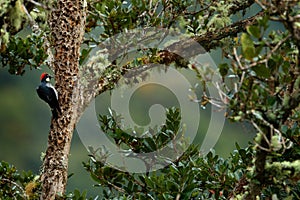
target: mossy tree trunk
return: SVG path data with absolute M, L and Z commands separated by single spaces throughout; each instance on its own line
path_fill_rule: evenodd
M 44 158 L 41 177 L 42 189 L 41 199 L 54 199 L 58 196 L 64 194 L 67 182 L 68 158 L 73 131 L 81 113 L 77 111 L 78 105 L 79 90 L 77 86 L 78 82 L 78 70 L 79 64 L 80 48 L 83 38 L 85 23 L 85 5 L 84 0 L 58 0 L 55 8 L 49 17 L 49 23 L 51 31 L 51 39 L 54 52 L 54 62 L 52 68 L 54 69 L 56 84 L 56 88 L 59 94 L 59 101 L 62 111 L 57 120 L 52 118 L 48 140 L 48 147 Z

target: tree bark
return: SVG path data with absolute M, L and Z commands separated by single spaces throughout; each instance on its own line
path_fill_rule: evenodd
M 41 199 L 53 199 L 64 194 L 67 180 L 68 158 L 72 136 L 76 124 L 81 114 L 78 110 L 78 104 L 79 90 L 77 85 L 78 77 L 79 58 L 80 54 L 80 48 L 83 38 L 85 22 L 85 5 L 84 0 L 58 0 L 56 7 L 49 17 L 49 23 L 51 31 L 51 37 L 52 45 L 54 48 L 54 61 L 53 66 L 56 82 L 56 86 L 59 96 L 59 101 L 62 111 L 57 119 L 52 118 L 48 140 L 48 147 L 44 158 L 41 177 L 42 189 Z

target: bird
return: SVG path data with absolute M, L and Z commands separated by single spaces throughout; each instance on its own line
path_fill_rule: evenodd
M 58 94 L 56 90 L 52 85 L 50 82 L 51 78 L 52 78 L 49 74 L 45 73 L 42 73 L 40 77 L 41 84 L 40 82 L 40 84 L 36 89 L 38 96 L 50 106 L 52 113 L 53 118 L 58 118 L 58 114 L 62 113 L 61 112 L 61 111 L 58 100 Z

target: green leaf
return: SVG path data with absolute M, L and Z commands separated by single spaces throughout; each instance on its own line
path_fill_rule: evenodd
M 252 36 L 257 37 L 255 38 L 260 38 L 261 34 L 260 32 L 260 28 L 258 26 L 252 25 L 253 26 L 248 26 L 247 28 L 247 32 Z
M 95 182 L 101 183 L 101 182 L 97 176 L 93 173 L 91 173 L 90 176 Z
M 259 17 L 257 21 L 259 22 L 257 23 L 265 29 L 267 29 L 269 25 L 268 26 L 269 16 L 267 15 L 262 16 L 264 17 Z
M 151 152 L 151 151 L 155 151 L 156 150 L 156 146 L 155 143 L 152 138 L 145 138 L 145 141 L 144 139 L 143 143 L 147 149 L 147 150 Z
M 240 150 L 241 148 L 237 142 L 235 144 L 237 150 Z
M 227 63 L 223 63 L 219 65 L 219 71 L 222 77 L 226 76 L 228 72 L 229 68 L 229 65 Z
M 270 70 L 264 65 L 259 65 L 257 66 L 256 66 L 252 68 L 253 70 L 257 75 L 258 76 L 266 78 L 269 78 L 271 74 Z
M 256 54 L 254 44 L 252 40 L 249 35 L 250 34 L 244 33 L 242 33 L 241 40 L 243 54 L 246 59 L 251 60 L 256 56 Z

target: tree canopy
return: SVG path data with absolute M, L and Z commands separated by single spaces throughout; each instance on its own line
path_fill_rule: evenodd
M 1 2 L 1 44 L 0 57 L 1 65 L 14 75 L 23 75 L 27 69 L 35 69 L 49 67 L 55 75 L 56 82 L 62 113 L 57 120 L 52 118 L 50 128 L 48 144 L 40 176 L 34 176 L 29 173 L 20 174 L 14 167 L 5 162 L 1 162 L 0 169 L 1 184 L 0 195 L 4 198 L 36 198 L 40 196 L 44 199 L 64 198 L 85 199 L 87 194 L 78 191 L 68 194 L 64 191 L 67 181 L 68 157 L 73 130 L 86 109 L 96 96 L 106 91 L 112 91 L 118 87 L 118 81 L 130 72 L 129 84 L 142 81 L 148 77 L 144 74 L 150 68 L 160 65 L 166 71 L 173 67 L 177 69 L 188 69 L 194 73 L 201 87 L 201 94 L 190 99 L 205 107 L 208 103 L 223 111 L 226 117 L 234 122 L 250 122 L 257 131 L 254 141 L 245 150 L 238 146 L 228 159 L 223 159 L 211 152 L 205 155 L 194 145 L 187 147 L 182 155 L 169 162 L 167 166 L 160 170 L 143 174 L 127 172 L 105 164 L 108 154 L 102 149 L 89 148 L 90 158 L 83 165 L 100 188 L 101 196 L 108 199 L 286 199 L 300 199 L 300 135 L 299 126 L 300 78 L 299 73 L 300 55 L 300 2 L 287 0 L 281 1 L 239 1 L 235 0 L 219 1 L 210 0 L 190 1 L 100 1 L 62 0 L 54 1 L 14 0 Z M 184 125 L 181 121 L 181 111 L 174 107 L 166 110 L 166 121 L 158 130 L 158 134 L 151 136 L 151 130 L 142 130 L 140 134 L 153 137 L 134 137 L 123 130 L 122 117 L 112 111 L 108 116 L 100 116 L 101 130 L 121 149 L 132 153 L 147 153 L 159 149 L 174 138 L 182 136 Z M 211 72 L 203 70 L 191 59 L 212 50 L 220 50 L 222 54 L 222 63 L 218 65 L 219 82 L 210 79 Z M 161 46 L 138 46 L 152 39 L 164 41 L 164 32 L 168 36 L 175 33 L 182 33 L 185 37 L 178 41 L 170 39 Z M 212 82 L 218 90 L 218 99 L 207 92 Z M 177 140 L 182 148 L 186 144 L 186 140 Z M 227 85 L 230 79 L 236 80 L 231 87 Z M 133 36 L 127 41 L 119 36 Z M 129 51 L 134 46 L 134 55 Z M 142 30 L 137 34 L 131 30 Z M 140 157 L 147 167 L 148 163 Z M 248 13 L 250 8 L 256 10 Z

